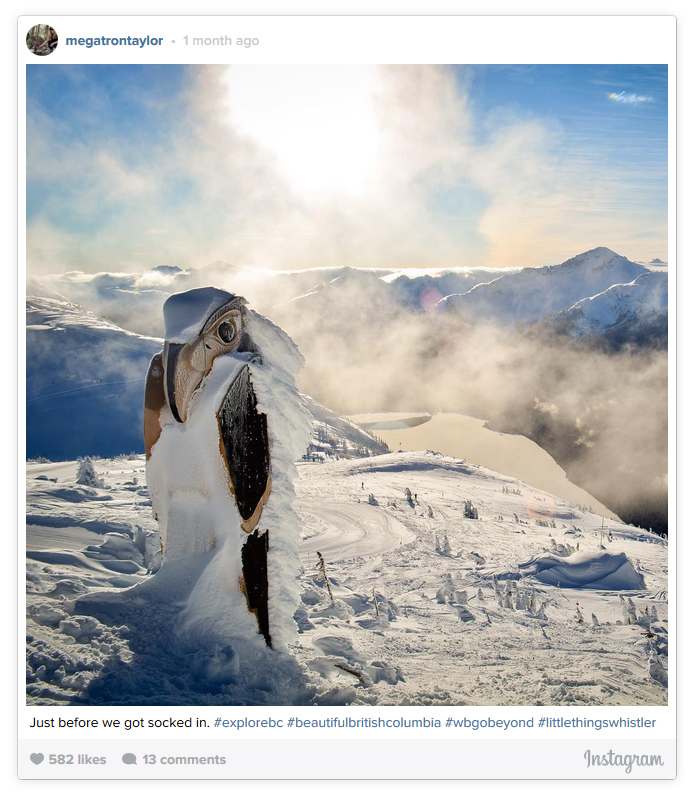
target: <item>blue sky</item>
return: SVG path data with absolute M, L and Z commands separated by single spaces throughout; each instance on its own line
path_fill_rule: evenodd
M 186 66 L 101 66 L 44 68 L 30 66 L 27 70 L 27 120 L 49 125 L 48 144 L 59 157 L 64 153 L 78 164 L 79 152 L 94 151 L 107 144 L 115 148 L 124 167 L 134 171 L 140 170 L 155 151 L 165 150 L 171 145 L 176 128 L 185 123 L 186 103 L 182 98 L 188 76 Z M 85 205 L 78 199 L 85 186 L 82 173 L 62 173 L 59 181 L 48 186 L 39 166 L 34 173 L 30 147 L 28 153 L 30 179 L 27 183 L 27 223 L 45 217 L 62 230 L 86 235 L 112 220 L 110 213 L 97 204 Z M 162 193 L 161 199 L 176 199 L 177 191 L 170 188 Z
M 469 99 L 480 119 L 487 119 L 491 128 L 497 123 L 500 115 L 516 114 L 519 118 L 535 117 L 560 126 L 563 133 L 558 153 L 565 159 L 567 169 L 588 163 L 607 172 L 615 167 L 638 190 L 632 199 L 642 202 L 653 202 L 653 207 L 667 200 L 667 66 L 599 65 L 543 66 L 487 66 L 474 69 Z
M 198 267 L 216 259 L 263 268 L 339 265 L 367 266 L 540 265 L 555 263 L 602 244 L 634 259 L 667 258 L 667 68 L 658 66 L 309 67 L 73 66 L 37 64 L 27 67 L 27 210 L 29 271 L 138 270 L 166 263 Z

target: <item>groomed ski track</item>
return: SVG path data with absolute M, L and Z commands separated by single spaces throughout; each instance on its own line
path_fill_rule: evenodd
M 303 506 L 300 510 L 304 524 L 317 531 L 314 535 L 304 538 L 299 550 L 302 554 L 329 553 L 332 559 L 341 561 L 390 551 L 415 539 L 415 535 L 393 517 L 366 503 L 349 504 L 336 502 L 330 502 L 319 505 Z

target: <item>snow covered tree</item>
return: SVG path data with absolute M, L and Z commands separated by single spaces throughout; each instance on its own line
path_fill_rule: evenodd
M 455 587 L 450 573 L 447 573 L 444 584 L 441 588 L 437 590 L 436 599 L 438 603 L 443 604 L 453 600 L 455 595 Z
M 91 457 L 78 458 L 77 484 L 95 488 L 104 488 L 104 483 L 103 478 L 98 477 L 95 470 Z
M 464 516 L 469 519 L 479 519 L 479 514 L 477 509 L 475 508 L 470 500 L 464 501 Z
M 625 619 L 627 624 L 635 624 L 638 618 L 637 616 L 635 604 L 630 596 L 626 601 L 627 602 L 622 602 Z

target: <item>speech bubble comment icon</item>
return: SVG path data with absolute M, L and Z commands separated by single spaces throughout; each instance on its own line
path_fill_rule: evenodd
M 127 765 L 133 765 L 137 764 L 136 756 L 132 753 L 125 753 L 122 757 L 122 762 Z

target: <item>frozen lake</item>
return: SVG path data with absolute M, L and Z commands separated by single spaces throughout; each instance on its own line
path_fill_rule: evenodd
M 484 420 L 460 414 L 440 413 L 433 416 L 421 413 L 369 413 L 350 416 L 350 420 L 373 432 L 388 444 L 392 451 L 411 451 L 432 450 L 489 468 L 505 475 L 520 479 L 537 488 L 573 503 L 592 507 L 599 514 L 616 519 L 616 515 L 587 492 L 570 481 L 563 470 L 548 453 L 525 436 L 498 432 L 487 428 Z

